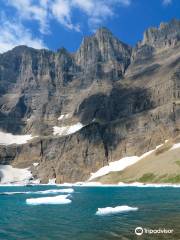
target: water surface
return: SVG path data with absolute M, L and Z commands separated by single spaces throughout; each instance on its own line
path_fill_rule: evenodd
M 120 239 L 124 240 L 145 239 L 180 239 L 180 188 L 148 188 L 126 187 L 74 187 L 74 192 L 67 197 L 73 201 L 69 204 L 47 205 L 30 205 L 26 204 L 26 199 L 62 195 L 67 193 L 45 194 L 31 193 L 26 194 L 4 195 L 1 193 L 8 192 L 34 192 L 52 189 L 64 189 L 64 187 L 50 186 L 34 186 L 30 187 L 0 187 L 0 240 L 14 240 L 18 239 L 35 240 L 93 240 L 111 240 Z M 119 213 L 112 215 L 97 216 L 96 212 L 98 208 L 122 206 L 120 205 L 127 205 L 131 207 L 138 207 L 138 211 L 131 211 L 124 213 Z M 138 237 L 134 232 L 135 228 L 140 226 L 146 228 L 156 229 L 160 228 L 173 229 L 175 234 L 162 234 L 150 235 L 144 234 Z

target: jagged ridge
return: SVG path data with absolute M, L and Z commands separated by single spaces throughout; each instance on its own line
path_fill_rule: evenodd
M 174 20 L 169 23 L 161 25 L 159 29 L 151 29 L 146 32 L 143 41 L 133 48 L 123 43 L 113 36 L 111 32 L 105 28 L 101 28 L 92 36 L 85 38 L 77 52 L 72 54 L 65 49 L 61 49 L 56 52 L 45 50 L 37 50 L 23 46 L 16 47 L 11 51 L 0 55 L 0 126 L 1 130 L 13 133 L 27 133 L 40 136 L 30 143 L 19 146 L 0 146 L 0 163 L 6 163 L 12 162 L 18 166 L 28 166 L 33 162 L 40 162 L 38 170 L 33 169 L 34 173 L 45 183 L 47 179 L 56 177 L 58 182 L 84 180 L 88 178 L 89 174 L 110 161 L 115 160 L 127 155 L 137 155 L 149 150 L 163 141 L 167 138 L 176 138 L 179 133 L 179 99 L 180 95 L 179 82 L 179 72 L 180 68 L 179 61 L 179 41 L 180 25 L 178 20 Z M 63 137 L 53 136 L 53 126 L 59 126 L 70 125 L 81 122 L 86 126 L 72 135 Z M 69 117 L 59 121 L 58 117 L 63 114 L 69 114 Z

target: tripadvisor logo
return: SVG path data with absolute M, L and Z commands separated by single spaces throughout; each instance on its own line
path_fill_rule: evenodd
M 153 229 L 138 227 L 136 227 L 135 230 L 135 234 L 139 236 L 143 234 L 172 234 L 174 230 L 172 229 L 167 229 L 163 228 Z
M 141 227 L 137 227 L 135 230 L 135 234 L 140 236 L 141 235 L 143 234 L 143 228 Z

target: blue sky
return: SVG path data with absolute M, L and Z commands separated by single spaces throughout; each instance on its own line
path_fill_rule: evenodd
M 162 22 L 166 22 L 174 18 L 180 19 L 180 0 L 0 0 L 0 52 L 6 51 L 18 45 L 27 45 L 36 48 L 46 48 L 54 50 L 63 47 L 67 48 L 71 52 L 75 51 L 79 46 L 84 36 L 92 34 L 101 26 L 105 26 L 111 30 L 119 39 L 133 46 L 136 42 L 142 38 L 144 30 L 151 26 L 158 26 Z

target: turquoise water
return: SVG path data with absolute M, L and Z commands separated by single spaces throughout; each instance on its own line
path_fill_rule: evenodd
M 69 204 L 55 205 L 30 205 L 26 204 L 26 198 L 36 198 L 50 196 L 63 195 L 63 193 L 51 194 L 33 194 L 35 193 L 24 194 L 4 195 L 3 192 L 33 192 L 51 189 L 64 189 L 64 187 L 48 186 L 34 186 L 30 187 L 0 187 L 0 240 L 32 240 L 52 240 L 111 240 L 120 239 L 124 240 L 145 239 L 180 239 L 180 188 L 148 188 L 126 187 L 74 187 L 74 192 L 67 197 L 73 201 Z M 131 207 L 138 207 L 138 211 L 132 211 L 110 215 L 99 216 L 95 215 L 98 208 L 121 206 L 122 205 L 127 205 Z M 146 228 L 156 229 L 159 228 L 174 229 L 174 234 L 152 234 L 154 235 L 144 234 L 141 236 L 135 236 L 134 229 L 139 226 Z

